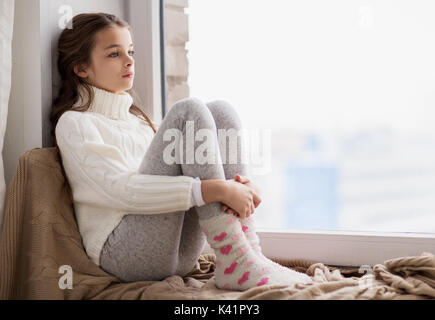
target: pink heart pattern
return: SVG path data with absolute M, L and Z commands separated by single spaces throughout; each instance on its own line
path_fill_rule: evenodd
M 231 224 L 235 222 L 237 219 L 238 218 L 232 217 L 231 217 L 227 219 L 226 222 L 227 224 Z
M 237 255 L 239 256 L 243 255 L 248 251 L 248 247 L 246 246 L 237 250 Z
M 244 273 L 242 277 L 238 280 L 238 284 L 240 285 L 249 279 L 249 277 L 250 271 L 248 271 Z
M 219 241 L 219 242 L 223 240 L 224 240 L 224 239 L 227 235 L 227 233 L 226 232 L 222 232 L 219 236 L 216 236 L 212 239 L 215 241 Z
M 269 267 L 265 267 L 261 269 L 260 272 L 262 274 L 264 274 L 270 271 Z
M 253 264 L 254 262 L 254 260 L 250 260 L 246 261 L 243 265 L 243 266 L 247 267 Z
M 225 269 L 224 274 L 232 274 L 238 263 L 236 262 L 235 262 L 231 264 L 231 266 Z
M 237 241 L 240 240 L 241 236 L 241 234 L 236 234 L 231 237 L 231 238 L 233 241 Z
M 262 278 L 261 278 L 260 282 L 257 283 L 257 287 L 258 286 L 264 285 L 268 283 L 268 277 L 264 277 Z
M 231 287 L 229 283 L 227 283 L 222 287 L 227 290 L 231 290 Z
M 232 246 L 230 245 L 228 245 L 220 249 L 220 252 L 225 255 L 230 254 L 228 253 L 232 250 Z
M 248 226 L 242 226 L 242 231 L 245 232 L 248 228 Z

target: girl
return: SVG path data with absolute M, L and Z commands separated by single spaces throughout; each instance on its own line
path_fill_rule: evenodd
M 224 101 L 216 101 L 205 104 L 197 98 L 185 98 L 173 105 L 158 129 L 134 101 L 137 97 L 132 89 L 135 69 L 132 30 L 128 24 L 110 13 L 77 14 L 72 20 L 72 29 L 63 29 L 58 42 L 58 68 L 62 81 L 58 96 L 53 103 L 51 118 L 55 143 L 61 155 L 63 167 L 72 191 L 75 213 L 85 249 L 89 257 L 104 270 L 123 281 L 160 280 L 172 275 L 184 276 L 192 270 L 207 241 L 216 253 L 215 286 L 223 289 L 244 290 L 257 286 L 278 284 L 311 283 L 311 277 L 281 266 L 262 255 L 251 214 L 261 201 L 259 188 L 246 178 L 246 167 L 239 161 L 235 164 L 221 161 L 230 149 L 218 145 L 217 129 L 241 129 L 240 120 L 234 108 Z M 191 129 L 195 137 L 206 132 L 208 145 L 206 162 L 198 161 L 200 142 L 188 136 Z M 174 132 L 182 133 L 176 144 L 184 146 L 174 153 L 184 161 L 174 163 L 167 135 Z M 180 153 L 195 159 L 193 163 L 184 160 Z M 241 140 L 238 136 L 236 152 L 240 153 Z

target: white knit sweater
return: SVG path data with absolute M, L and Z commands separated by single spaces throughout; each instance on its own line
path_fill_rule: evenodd
M 55 130 L 56 137 L 66 174 L 72 190 L 74 208 L 78 225 L 86 252 L 93 262 L 100 266 L 100 252 L 107 238 L 125 214 L 157 214 L 178 211 L 186 211 L 194 205 L 200 206 L 204 204 L 201 194 L 200 179 L 187 176 L 164 176 L 139 174 L 138 169 L 154 135 L 152 128 L 144 121 L 129 112 L 133 99 L 127 92 L 116 94 L 92 86 L 95 96 L 94 100 L 87 112 L 67 111 L 60 117 Z M 73 106 L 84 105 L 81 98 Z M 85 92 L 81 91 L 85 98 Z

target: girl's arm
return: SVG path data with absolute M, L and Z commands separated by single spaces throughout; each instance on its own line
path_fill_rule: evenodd
M 240 218 L 248 218 L 254 211 L 255 207 L 254 202 L 254 198 L 256 195 L 254 189 L 233 180 L 213 179 L 201 180 L 201 189 L 203 201 L 206 203 L 215 202 L 220 202 L 234 209 L 238 213 Z
M 90 205 L 129 213 L 144 214 L 157 214 L 188 210 L 191 206 L 191 193 L 195 179 L 188 176 L 166 176 L 141 174 L 132 166 L 122 151 L 115 146 L 105 143 L 91 118 L 82 112 L 68 111 L 61 116 L 56 127 L 56 136 L 67 178 L 71 186 L 73 198 L 76 205 Z

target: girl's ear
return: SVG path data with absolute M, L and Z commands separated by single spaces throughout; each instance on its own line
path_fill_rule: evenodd
M 87 78 L 88 76 L 87 72 L 86 71 L 83 67 L 83 65 L 75 65 L 74 67 L 74 71 L 79 77 L 83 78 Z

